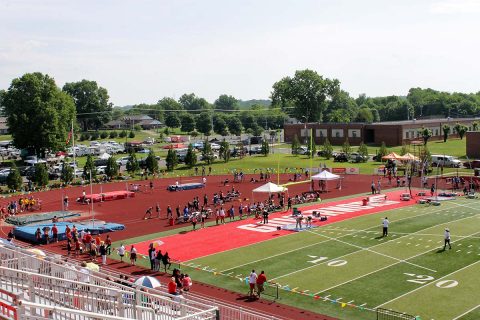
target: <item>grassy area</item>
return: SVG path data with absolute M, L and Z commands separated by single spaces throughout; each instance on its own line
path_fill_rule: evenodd
M 301 232 L 191 261 L 181 267 L 195 279 L 242 293 L 248 292 L 244 279 L 252 269 L 266 270 L 268 277 L 280 285 L 280 302 L 343 319 L 377 319 L 372 309 L 378 306 L 419 316 L 423 319 L 452 319 L 475 307 L 480 298 L 480 294 L 474 287 L 480 285 L 480 278 L 473 276 L 480 271 L 479 254 L 480 242 L 478 204 L 467 200 L 457 200 L 442 204 L 439 208 L 417 205 L 388 212 L 391 223 L 388 238 L 379 237 L 379 223 L 386 213 L 372 214 L 322 227 L 311 232 Z M 447 224 L 453 232 L 453 250 L 441 251 L 443 244 L 443 229 Z M 479 317 L 479 309 L 469 313 L 467 318 Z M 274 292 L 272 286 L 267 291 Z

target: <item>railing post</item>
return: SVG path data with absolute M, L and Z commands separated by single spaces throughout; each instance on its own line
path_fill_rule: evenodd
M 117 297 L 118 311 L 118 316 L 123 317 L 125 317 L 125 309 L 123 296 L 122 291 L 118 291 L 117 293 Z
M 185 301 L 184 299 L 179 299 L 180 309 L 180 315 L 182 316 L 186 316 L 186 312 Z
M 135 318 L 138 319 L 142 319 L 142 312 L 140 306 L 141 308 L 141 299 L 140 294 L 141 296 L 142 291 L 137 288 L 139 287 L 135 287 Z
M 35 286 L 33 278 L 33 274 L 29 274 L 28 277 L 28 282 L 29 294 L 29 298 L 31 302 L 35 302 Z

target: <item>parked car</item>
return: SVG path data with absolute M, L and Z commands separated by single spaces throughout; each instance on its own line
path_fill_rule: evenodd
M 461 161 L 452 156 L 444 155 L 433 155 L 431 156 L 432 162 L 432 166 L 434 167 L 438 166 L 449 167 L 453 167 L 457 168 L 461 166 Z
M 97 174 L 105 174 L 105 171 L 107 167 L 106 165 L 101 165 L 103 166 L 97 166 L 96 169 Z
M 334 156 L 334 162 L 348 162 L 348 156 L 344 153 L 339 153 Z
M 262 152 L 262 150 L 261 146 L 253 146 L 255 147 L 251 147 L 250 151 L 249 149 L 249 153 L 250 155 L 255 154 L 261 154 Z
M 305 155 L 309 155 L 310 153 L 307 147 L 305 146 L 301 146 L 296 149 L 297 150 L 292 150 L 292 154 Z
M 130 156 L 125 156 L 127 157 L 122 157 L 116 160 L 116 163 L 121 166 L 125 166 L 128 162 L 130 160 Z
M 353 163 L 360 163 L 365 162 L 369 159 L 368 158 L 367 156 L 364 156 L 356 152 L 349 154 L 349 161 Z
M 480 168 L 480 160 L 473 160 L 472 161 L 464 162 L 463 165 L 465 168 L 473 169 Z

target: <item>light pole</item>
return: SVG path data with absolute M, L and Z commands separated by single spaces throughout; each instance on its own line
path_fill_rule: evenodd
M 301 119 L 305 119 L 304 124 L 304 128 L 305 138 L 304 142 L 306 146 L 308 142 L 307 143 L 308 139 L 307 141 L 308 136 L 307 132 L 306 128 L 307 130 L 307 125 L 308 117 L 306 116 L 302 116 Z

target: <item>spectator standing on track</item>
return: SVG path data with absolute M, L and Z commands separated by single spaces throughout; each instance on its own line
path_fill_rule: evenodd
M 163 255 L 162 260 L 162 264 L 164 265 L 165 273 L 167 269 L 167 264 L 168 266 L 168 270 L 171 266 L 170 258 L 167 251 L 166 253 L 165 251 L 165 255 Z
M 203 177 L 202 180 L 203 185 L 206 186 L 207 181 L 206 177 Z
M 64 206 L 64 210 L 66 210 L 67 212 L 69 204 L 69 199 L 67 195 L 66 195 L 63 200 Z
M 225 224 L 225 208 L 224 210 L 223 205 L 220 209 L 220 222 L 221 224 Z
M 431 195 L 433 198 L 433 196 L 435 192 L 435 184 L 432 184 L 431 188 L 430 192 L 431 190 Z
M 99 252 L 102 259 L 102 265 L 106 265 L 107 263 L 107 251 L 105 243 L 102 241 L 99 248 Z
M 235 213 L 234 209 L 235 210 L 233 206 L 233 204 L 229 210 L 229 215 L 230 221 L 235 220 L 235 215 L 234 211 Z
M 386 216 L 382 223 L 383 229 L 383 235 L 381 236 L 385 237 L 389 235 L 388 234 L 389 221 L 387 217 Z
M 109 234 L 108 236 L 107 234 L 105 241 L 106 248 L 107 252 L 107 255 L 110 255 L 111 253 L 111 249 L 112 241 Z
M 150 243 L 148 251 L 149 258 L 151 266 L 151 267 L 152 272 L 155 268 L 155 265 L 156 251 L 153 245 L 153 243 Z
M 156 255 L 155 260 L 155 265 L 154 269 L 155 271 L 159 271 L 160 266 L 162 262 L 163 256 L 162 252 L 163 251 L 159 250 Z
M 205 207 L 208 206 L 208 198 L 207 194 L 204 194 L 203 201 Z
M 137 257 L 137 250 L 132 244 L 130 251 L 130 259 L 131 265 L 135 266 Z
M 172 209 L 170 205 L 168 205 L 167 210 L 167 219 L 170 219 L 174 216 L 173 215 Z
M 119 257 L 120 255 L 121 262 L 123 262 L 123 258 L 125 254 L 126 250 L 125 246 L 122 243 L 121 245 L 117 250 Z
M 58 242 L 58 229 L 56 225 L 57 224 L 53 224 L 52 229 L 52 236 L 53 242 Z
M 176 210 L 177 220 L 180 220 L 181 213 L 180 208 L 179 204 L 178 206 L 177 204 Z
M 264 284 L 267 280 L 266 275 L 265 277 L 265 272 L 262 270 L 260 274 L 260 276 L 259 274 L 256 281 L 257 291 L 257 295 L 259 299 L 261 294 L 264 290 Z
M 195 231 L 196 229 L 197 218 L 195 214 L 193 215 L 192 216 L 191 220 L 192 226 L 192 230 Z
M 378 179 L 377 186 L 377 190 L 376 190 L 378 194 L 381 194 L 381 181 L 382 180 Z
M 266 210 L 263 210 L 263 224 L 268 224 L 268 218 L 269 214 L 268 210 L 264 209 Z
M 156 206 L 157 219 L 158 218 L 160 218 L 160 214 L 161 210 L 159 203 L 157 201 Z
M 249 297 L 251 298 L 255 297 L 254 296 L 255 287 L 257 279 L 257 275 L 255 272 L 255 270 L 252 270 L 251 274 L 250 274 L 248 279 L 249 281 Z
M 371 191 L 372 195 L 376 193 L 376 190 L 375 183 L 372 179 L 371 187 Z
M 449 247 L 450 250 L 451 248 L 450 240 L 451 240 L 449 228 L 445 228 L 444 237 L 444 244 L 443 251 L 447 250 L 446 249 L 447 243 Z

